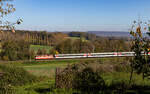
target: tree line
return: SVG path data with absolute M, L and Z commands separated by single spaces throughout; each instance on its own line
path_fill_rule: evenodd
M 58 52 L 62 54 L 67 53 L 91 53 L 106 52 L 113 52 L 126 51 L 130 51 L 130 42 L 127 42 L 123 40 L 111 40 L 107 38 L 98 38 L 93 41 L 89 40 L 83 40 L 81 37 L 80 39 L 74 40 L 69 39 L 65 40 L 57 45 L 56 46 L 54 49 L 58 51 Z
M 84 32 L 71 32 L 67 33 L 59 32 L 53 32 L 39 31 L 41 32 L 35 31 L 22 31 L 17 30 L 16 33 L 14 33 L 7 31 L 0 33 L 1 53 L 1 59 L 4 60 L 18 60 L 33 59 L 35 55 L 55 54 L 61 53 L 59 54 L 72 53 L 89 53 L 104 52 L 123 51 L 129 51 L 130 49 L 130 41 L 122 40 L 124 39 L 119 39 L 103 37 L 96 36 L 95 34 L 91 34 Z M 46 52 L 46 49 L 39 49 L 35 54 L 35 51 L 30 49 L 30 45 L 40 45 L 49 46 L 53 48 L 48 51 L 50 52 Z M 75 37 L 76 37 L 76 39 L 72 39 Z

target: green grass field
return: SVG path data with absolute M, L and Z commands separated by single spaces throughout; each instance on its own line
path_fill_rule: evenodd
M 16 63 L 15 65 L 21 66 L 22 67 L 26 70 L 34 75 L 39 76 L 46 76 L 52 78 L 56 77 L 55 76 L 55 69 L 58 68 L 64 68 L 68 66 L 69 65 L 74 64 L 79 62 L 83 62 L 87 60 L 95 60 L 93 59 L 76 59 L 72 60 L 68 59 L 69 60 L 57 60 L 43 61 L 33 61 L 33 63 L 28 62 L 26 63 L 21 63 L 23 64 Z
M 11 63 L 9 64 L 14 64 L 14 65 L 22 67 L 26 70 L 34 75 L 39 76 L 46 76 L 52 78 L 54 78 L 55 74 L 55 69 L 58 68 L 63 68 L 67 67 L 67 65 L 75 64 L 78 63 L 83 62 L 90 61 L 92 62 L 96 60 L 99 61 L 104 62 L 102 63 L 109 62 L 115 63 L 120 62 L 121 62 L 126 58 L 119 58 L 121 59 L 115 58 L 103 58 L 99 59 L 97 58 L 88 58 L 86 59 L 71 59 L 61 60 L 57 60 L 41 61 L 31 61 L 33 62 L 28 61 L 20 63 L 20 62 Z
M 57 64 L 51 63 L 53 64 L 47 64 L 37 65 L 39 64 L 35 65 L 29 66 L 31 65 L 27 66 L 29 65 L 25 66 L 23 66 L 24 70 L 25 68 L 26 70 L 34 75 L 39 76 L 45 76 L 52 77 L 53 78 L 55 74 L 55 70 L 58 66 L 60 68 L 64 68 L 69 64 L 67 63 L 55 63 Z
M 12 63 L 10 64 L 15 64 L 17 66 L 22 67 L 26 70 L 32 74 L 37 76 L 38 77 L 44 76 L 45 78 L 46 79 L 42 81 L 37 83 L 32 84 L 19 87 L 15 87 L 16 91 L 16 93 L 14 94 L 72 94 L 72 90 L 68 91 L 64 90 L 54 89 L 55 77 L 55 70 L 57 67 L 62 68 L 64 68 L 68 66 L 69 65 L 78 63 L 83 62 L 90 61 L 92 62 L 96 60 L 102 62 L 103 65 L 115 64 L 123 62 L 125 62 L 126 58 L 103 58 L 99 59 L 93 58 L 90 58 L 86 59 L 78 59 L 70 60 L 72 59 L 60 60 L 42 61 L 23 62 L 22 63 L 16 62 L 18 63 Z M 113 81 L 114 82 L 117 82 L 124 81 L 127 85 L 129 81 L 130 73 L 128 72 L 115 72 L 113 73 L 112 72 L 105 74 L 101 74 L 101 75 L 105 80 L 107 86 L 111 85 Z M 141 75 L 138 75 L 134 74 L 133 81 L 136 84 L 140 86 L 150 86 L 150 81 L 147 79 L 143 80 Z M 132 94 L 136 94 L 138 93 L 134 93 Z M 144 92 L 143 94 L 145 94 Z
M 34 45 L 30 45 L 30 50 L 34 50 L 36 54 L 38 50 L 40 49 L 43 50 L 41 49 L 46 49 L 47 53 L 49 53 L 49 51 L 53 48 L 49 46 Z

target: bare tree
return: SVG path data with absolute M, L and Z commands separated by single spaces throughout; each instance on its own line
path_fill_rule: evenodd
M 13 23 L 3 18 L 6 16 L 11 13 L 12 13 L 17 9 L 15 9 L 13 4 L 11 2 L 14 0 L 0 0 L 0 31 L 3 32 L 5 30 L 12 30 L 12 32 L 16 32 L 15 31 L 14 29 L 16 24 L 21 24 L 22 20 L 23 19 L 19 19 L 15 22 L 13 22 Z

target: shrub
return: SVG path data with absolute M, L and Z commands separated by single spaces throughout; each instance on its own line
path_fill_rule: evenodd
M 13 92 L 13 90 L 11 84 L 9 84 L 9 81 L 8 74 L 4 74 L 0 76 L 0 80 L 1 78 L 0 83 L 0 94 L 12 94 Z
M 95 71 L 91 68 L 86 66 L 89 64 L 86 62 L 84 63 L 77 64 L 70 66 L 69 66 L 60 73 L 61 74 L 56 75 L 56 79 L 57 79 L 56 83 L 56 87 L 59 88 L 65 88 L 69 89 L 71 88 L 83 91 L 93 91 L 91 92 L 95 91 L 96 92 L 104 88 L 105 83 L 104 82 L 104 81 L 98 72 Z
M 104 87 L 105 83 L 103 79 L 98 73 L 93 71 L 92 68 L 88 68 L 88 67 L 84 69 L 82 70 L 84 71 L 77 73 L 77 74 L 74 80 L 75 80 L 75 88 L 78 89 L 82 91 L 87 91 L 98 92 L 100 90 L 104 89 Z
M 20 86 L 31 83 L 37 81 L 37 78 L 24 70 L 23 68 L 13 66 L 7 65 L 1 65 L 0 63 L 0 68 L 1 72 L 5 73 L 1 76 L 0 77 L 1 81 L 0 79 L 0 92 L 1 90 L 0 94 L 2 93 L 3 94 L 8 94 L 8 92 L 12 91 L 12 87 L 15 86 Z
M 4 56 L 1 58 L 5 61 L 9 61 L 9 60 L 8 56 Z
M 0 65 L 0 69 L 5 73 L 6 73 L 8 78 L 9 78 L 9 83 L 14 86 L 16 86 L 25 85 L 25 84 L 33 82 L 37 80 L 35 76 L 31 75 L 30 73 L 26 71 L 22 68 L 21 67 L 17 67 L 9 65 L 5 66 L 7 65 Z
M 100 61 L 85 61 L 87 62 L 83 62 L 79 63 L 69 66 L 61 71 L 57 76 L 56 78 L 58 78 L 56 82 L 56 87 L 59 88 L 65 88 L 69 89 L 72 88 L 83 91 L 93 91 L 98 92 L 100 90 L 104 89 L 105 86 L 105 89 L 111 89 L 109 88 L 116 89 L 123 89 L 130 88 L 130 85 L 127 84 L 130 84 L 126 82 L 128 82 L 128 79 L 124 79 L 126 76 L 127 75 L 123 76 L 123 79 L 119 79 L 118 75 L 114 75 L 114 73 L 118 73 L 122 74 L 125 73 L 124 72 L 128 74 L 130 71 L 131 70 L 129 64 L 127 63 L 118 63 L 120 64 L 115 63 L 111 63 L 105 62 L 105 64 Z M 109 77 L 113 77 L 113 80 L 111 81 L 112 78 L 109 79 L 108 80 L 106 75 L 112 75 Z M 108 83 L 110 80 L 110 84 L 107 85 L 107 81 Z
M 64 71 L 56 75 L 56 87 L 59 88 L 67 88 L 67 89 L 75 87 L 73 85 L 75 76 L 77 72 L 77 70 L 70 66 L 68 66 Z

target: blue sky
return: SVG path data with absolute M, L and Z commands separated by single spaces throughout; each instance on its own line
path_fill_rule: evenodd
M 141 19 L 144 20 L 149 20 L 150 18 L 150 0 L 16 0 L 13 2 L 16 8 L 16 12 L 8 16 L 8 17 L 11 21 L 15 21 L 16 19 L 20 17 L 22 18 L 24 22 L 20 25 L 16 27 L 17 29 L 34 30 L 58 31 L 127 31 L 130 27 L 132 21 L 138 19 L 138 15 L 140 15 Z

